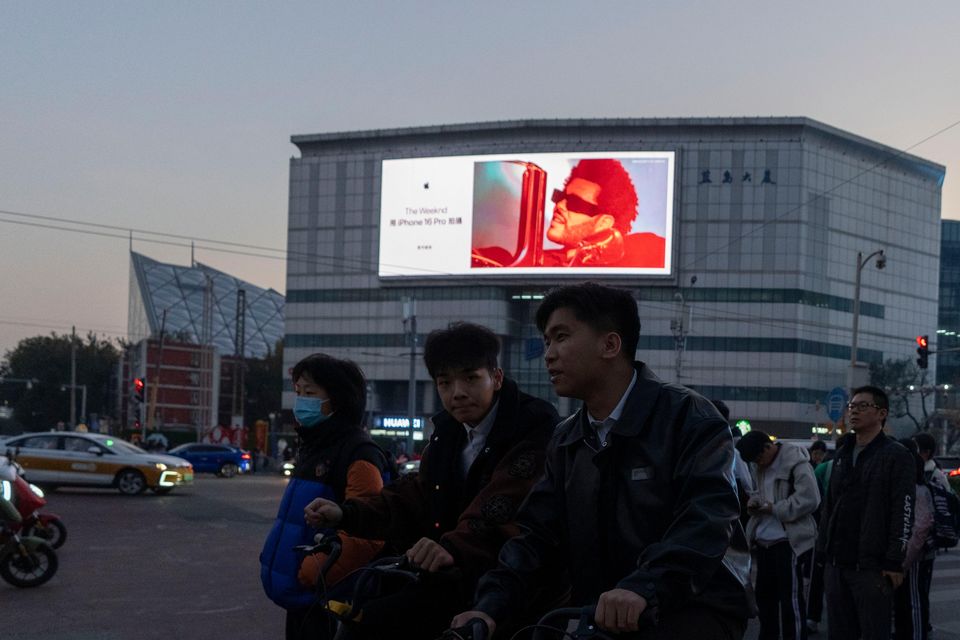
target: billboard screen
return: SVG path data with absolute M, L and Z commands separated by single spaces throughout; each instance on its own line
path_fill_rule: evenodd
M 384 160 L 382 170 L 379 276 L 396 277 L 555 275 L 671 275 L 672 269 L 675 152 L 594 152 L 468 156 Z

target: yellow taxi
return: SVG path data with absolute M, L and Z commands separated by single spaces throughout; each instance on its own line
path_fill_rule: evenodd
M 86 486 L 115 487 L 125 495 L 136 495 L 148 488 L 157 493 L 167 493 L 177 486 L 192 484 L 194 475 L 192 464 L 181 458 L 148 452 L 126 441 L 106 435 L 75 432 L 43 432 L 22 434 L 5 440 L 1 448 L 14 452 L 17 462 L 24 468 L 24 476 L 28 481 L 49 486 Z

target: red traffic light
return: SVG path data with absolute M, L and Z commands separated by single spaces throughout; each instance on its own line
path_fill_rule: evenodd
M 144 389 L 145 385 L 143 378 L 135 378 L 134 381 L 134 389 L 137 394 L 142 394 Z
M 916 339 L 917 344 L 922 348 L 927 348 L 928 346 L 928 337 L 924 335 L 922 336 L 917 336 Z

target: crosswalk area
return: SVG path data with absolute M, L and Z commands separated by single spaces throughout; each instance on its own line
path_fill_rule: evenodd
M 935 560 L 933 578 L 930 597 L 931 603 L 931 620 L 934 630 L 932 639 L 939 640 L 960 640 L 960 547 L 939 554 Z
M 931 619 L 933 630 L 930 640 L 960 640 L 960 547 L 939 553 L 935 561 L 930 597 Z M 749 624 L 744 640 L 755 640 L 759 634 L 759 624 L 755 618 Z M 824 622 L 820 625 L 818 633 L 809 635 L 811 640 L 828 637 L 828 621 L 824 614 Z

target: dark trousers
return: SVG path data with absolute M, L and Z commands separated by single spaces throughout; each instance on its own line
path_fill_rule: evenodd
M 934 557 L 919 560 L 919 572 L 918 577 L 920 593 L 920 600 L 923 623 L 928 633 L 933 630 L 930 624 L 930 610 L 929 597 L 932 581 L 934 562 Z
M 805 640 L 807 636 L 804 618 L 806 609 L 804 599 L 802 561 L 812 552 L 807 552 L 798 558 L 787 540 L 766 547 L 758 545 L 755 552 L 757 567 L 755 591 L 760 625 L 759 640 Z
M 807 595 L 807 619 L 812 620 L 818 623 L 822 621 L 824 586 L 824 562 L 822 557 L 814 554 L 813 558 Z
M 891 619 L 893 604 L 893 590 L 891 582 L 878 570 L 864 570 L 826 565 L 824 580 L 828 618 L 829 640 L 850 640 L 858 638 L 865 640 L 889 640 L 891 633 Z
M 921 601 L 920 571 L 919 567 L 920 561 L 916 561 L 906 573 L 903 583 L 896 590 L 894 594 L 894 640 L 926 640 L 928 636 L 927 629 L 927 621 L 923 616 Z

